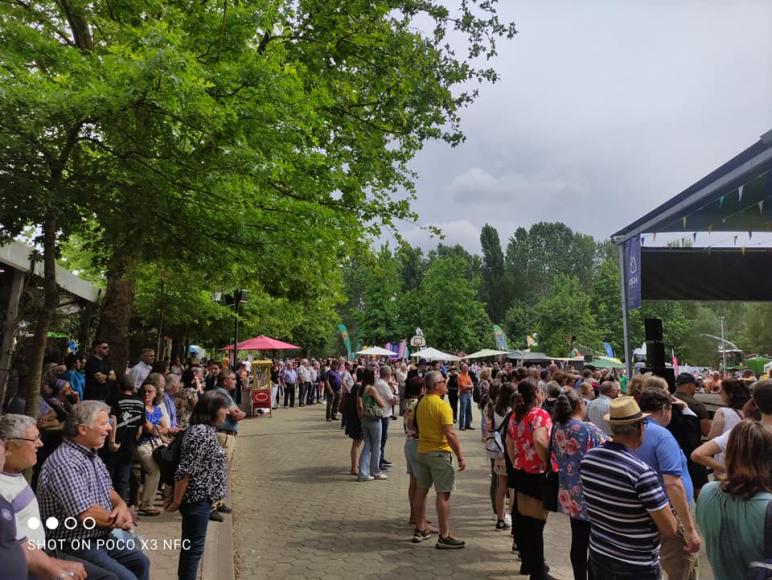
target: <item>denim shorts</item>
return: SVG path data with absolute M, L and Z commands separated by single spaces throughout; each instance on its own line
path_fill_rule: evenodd
M 418 472 L 417 459 L 418 440 L 412 437 L 407 437 L 404 446 L 404 453 L 406 460 L 407 474 L 415 478 Z
M 453 466 L 452 454 L 449 452 L 429 452 L 427 453 L 417 453 L 417 474 L 416 478 L 419 486 L 423 488 L 430 488 L 433 484 L 437 493 L 450 493 L 455 491 L 455 472 Z

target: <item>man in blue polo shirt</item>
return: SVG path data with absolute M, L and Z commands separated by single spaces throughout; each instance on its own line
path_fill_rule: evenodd
M 656 474 L 650 466 L 632 454 L 644 443 L 645 417 L 633 397 L 625 396 L 611 401 L 608 414 L 603 419 L 608 422 L 613 439 L 587 452 L 581 462 L 580 475 L 591 526 L 590 539 L 590 558 L 594 577 L 600 580 L 627 578 L 639 580 L 660 580 L 660 538 L 664 539 L 676 533 L 677 524 Z
M 678 520 L 678 533 L 662 542 L 661 556 L 663 568 L 671 580 L 695 580 L 697 576 L 698 553 L 701 541 L 690 510 L 693 500 L 693 485 L 689 474 L 687 460 L 677 441 L 666 427 L 670 423 L 672 414 L 672 405 L 670 393 L 658 388 L 649 388 L 642 393 L 639 400 L 641 410 L 650 414 L 646 421 L 646 436 L 642 446 L 635 451 L 636 456 L 647 463 L 657 474 Z

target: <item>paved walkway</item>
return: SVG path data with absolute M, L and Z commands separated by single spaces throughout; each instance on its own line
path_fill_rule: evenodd
M 408 524 L 407 485 L 402 448 L 404 440 L 400 422 L 395 420 L 386 454 L 394 463 L 389 480 L 357 483 L 348 475 L 350 440 L 344 436 L 339 423 L 325 422 L 321 405 L 276 411 L 273 419 L 263 417 L 242 421 L 238 444 L 232 503 L 237 511 L 222 524 L 210 523 L 202 575 L 203 580 L 227 580 L 232 577 L 232 538 L 237 578 L 245 579 L 296 580 L 304 579 L 395 578 L 452 579 L 487 578 L 518 578 L 519 563 L 511 552 L 511 538 L 507 532 L 495 532 L 488 500 L 488 468 L 477 430 L 459 433 L 469 468 L 458 475 L 457 490 L 451 501 L 451 528 L 455 535 L 466 540 L 467 548 L 459 551 L 435 550 L 434 539 L 415 546 L 410 541 L 412 530 Z M 178 551 L 163 548 L 163 539 L 180 538 L 179 514 L 164 514 L 157 518 L 143 518 L 139 533 L 158 542 L 158 548 L 149 552 L 153 578 L 175 578 Z M 570 530 L 566 516 L 552 513 L 545 529 L 546 555 L 554 576 L 563 580 L 572 578 L 569 560 Z M 713 579 L 703 553 L 700 564 L 700 579 Z M 433 505 L 430 501 L 429 516 L 436 522 Z
M 458 474 L 457 491 L 451 498 L 451 531 L 468 543 L 464 550 L 448 551 L 434 549 L 434 539 L 417 545 L 411 543 L 412 528 L 408 525 L 407 478 L 404 467 L 402 422 L 393 421 L 386 454 L 394 463 L 389 480 L 357 483 L 348 475 L 350 440 L 344 436 L 339 422 L 326 423 L 322 405 L 302 408 L 278 409 L 272 419 L 262 417 L 242 422 L 236 458 L 234 533 L 237 576 L 244 579 L 263 578 L 269 579 L 412 578 L 432 579 L 509 578 L 516 576 L 520 565 L 511 551 L 511 538 L 507 532 L 495 532 L 488 497 L 488 465 L 481 445 L 479 429 L 460 433 L 463 452 L 469 464 L 466 472 Z M 547 559 L 556 578 L 572 578 L 569 561 L 570 531 L 567 517 L 552 513 L 547 528 Z M 435 523 L 433 500 L 429 514 Z M 479 428 L 479 419 L 476 415 L 474 424 Z

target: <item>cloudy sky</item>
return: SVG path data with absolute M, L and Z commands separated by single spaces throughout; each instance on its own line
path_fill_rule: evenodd
M 442 143 L 430 144 L 412 163 L 419 175 L 416 207 L 422 224 L 439 224 L 446 236 L 445 243 L 458 243 L 479 252 L 479 229 L 486 221 L 498 228 L 503 245 L 516 227 L 544 220 L 565 222 L 577 230 L 603 239 L 677 193 L 753 143 L 772 126 L 772 3 L 768 0 L 580 0 L 500 0 L 502 18 L 516 22 L 519 34 L 511 41 L 501 43 L 495 65 L 502 78 L 498 84 L 482 86 L 480 99 L 462 114 L 467 142 L 454 150 Z M 408 240 L 429 249 L 437 243 L 419 229 L 406 224 L 402 232 Z

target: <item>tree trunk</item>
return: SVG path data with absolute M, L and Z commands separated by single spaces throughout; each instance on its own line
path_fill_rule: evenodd
M 135 286 L 134 269 L 136 265 L 136 259 L 131 257 L 121 257 L 113 259 L 108 272 L 108 281 L 99 322 L 96 338 L 107 341 L 110 346 L 110 360 L 117 374 L 122 375 L 129 360 L 129 329 L 133 308 Z
M 55 317 L 58 304 L 58 286 L 56 278 L 56 237 L 57 221 L 54 211 L 49 211 L 46 215 L 42 225 L 43 239 L 44 291 L 44 306 L 38 317 L 33 338 L 33 344 L 30 362 L 30 371 L 26 378 L 22 389 L 26 402 L 25 413 L 32 417 L 37 417 L 40 397 L 42 378 L 42 369 L 50 326 Z

